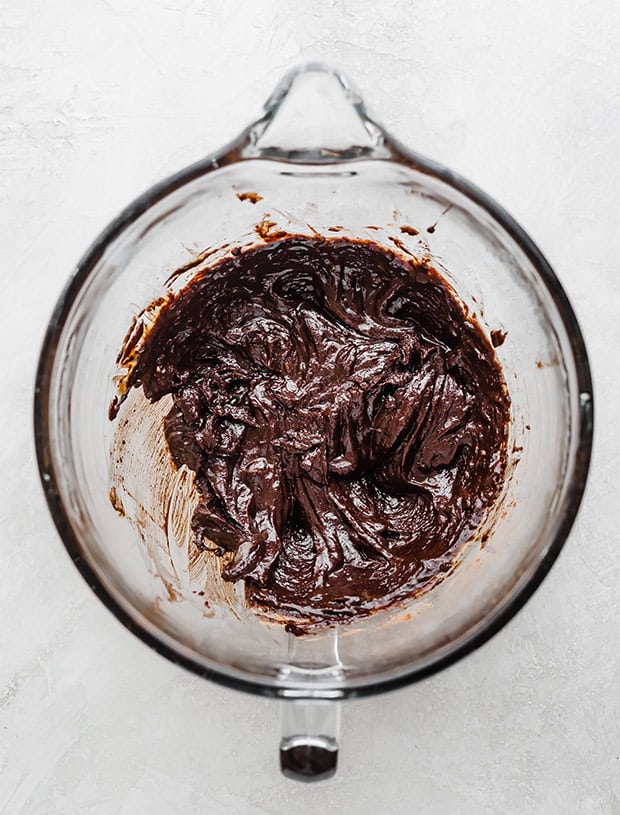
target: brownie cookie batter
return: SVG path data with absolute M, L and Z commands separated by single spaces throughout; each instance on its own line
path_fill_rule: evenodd
M 296 625 L 340 622 L 385 606 L 431 586 L 451 570 L 460 547 L 470 537 L 501 488 L 505 472 L 510 400 L 494 352 L 478 325 L 464 313 L 440 275 L 426 262 L 405 260 L 373 243 L 340 239 L 289 237 L 227 258 L 195 280 L 161 309 L 127 381 L 154 402 L 171 393 L 174 402 L 165 422 L 165 434 L 174 463 L 193 469 L 200 502 L 191 520 L 197 546 L 222 556 L 224 578 L 245 581 L 247 601 Z

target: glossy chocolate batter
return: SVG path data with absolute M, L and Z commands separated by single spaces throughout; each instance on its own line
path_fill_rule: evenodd
M 165 422 L 165 434 L 175 464 L 193 469 L 201 499 L 191 522 L 198 546 L 223 555 L 223 574 L 229 581 L 244 580 L 249 603 L 278 614 L 299 631 L 307 624 L 333 623 L 360 616 L 429 587 L 452 569 L 458 552 L 498 494 L 504 478 L 510 401 L 492 348 L 475 322 L 467 318 L 440 275 L 425 262 L 407 261 L 370 242 L 290 236 L 227 259 L 190 284 L 161 310 L 128 380 L 129 386 L 142 386 L 149 401 L 171 394 L 175 402 Z

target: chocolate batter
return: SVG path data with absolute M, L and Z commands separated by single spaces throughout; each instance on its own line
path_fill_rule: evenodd
M 192 468 L 201 498 L 192 520 L 197 546 L 222 555 L 224 578 L 244 581 L 250 604 L 280 614 L 296 631 L 308 624 L 341 622 L 395 602 L 434 584 L 453 568 L 457 554 L 499 492 L 504 478 L 510 402 L 493 349 L 474 320 L 468 319 L 439 274 L 425 262 L 406 261 L 373 243 L 335 238 L 288 237 L 226 259 L 191 283 L 161 310 L 128 379 L 128 386 L 141 386 L 151 402 L 171 393 L 175 402 L 165 421 L 165 434 L 174 463 Z

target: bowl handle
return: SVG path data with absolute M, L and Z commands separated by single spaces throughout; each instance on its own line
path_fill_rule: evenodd
M 334 700 L 304 699 L 295 699 L 282 702 L 282 734 L 280 744 L 280 766 L 283 774 L 290 779 L 308 782 L 328 779 L 335 774 L 337 767 L 341 711 L 341 702 Z

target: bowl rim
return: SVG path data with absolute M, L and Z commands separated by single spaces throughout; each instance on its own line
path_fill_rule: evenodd
M 85 555 L 65 509 L 58 486 L 50 443 L 50 389 L 57 350 L 69 313 L 81 289 L 107 248 L 127 228 L 154 205 L 181 187 L 207 174 L 244 159 L 242 147 L 252 141 L 252 124 L 235 141 L 154 185 L 133 201 L 99 234 L 78 263 L 60 295 L 50 319 L 41 348 L 36 375 L 34 398 L 34 435 L 39 474 L 52 520 L 72 561 L 90 588 L 125 627 L 154 650 L 176 664 L 223 686 L 270 697 L 288 697 L 293 688 L 207 666 L 179 652 L 163 638 L 158 637 L 139 623 L 111 593 Z M 591 457 L 593 433 L 593 401 L 591 372 L 583 336 L 571 304 L 551 266 L 532 239 L 505 209 L 470 181 L 437 163 L 413 152 L 389 136 L 390 161 L 436 178 L 461 192 L 495 220 L 527 256 L 550 295 L 565 327 L 575 367 L 579 405 L 574 466 L 564 498 L 558 527 L 543 556 L 530 576 L 515 592 L 509 603 L 474 633 L 434 660 L 378 680 L 357 680 L 350 686 L 325 687 L 325 694 L 339 698 L 361 697 L 392 690 L 423 679 L 451 665 L 480 647 L 504 627 L 527 602 L 542 582 L 560 553 L 574 523 L 585 489 Z M 357 164 L 361 159 L 335 159 L 333 165 Z M 264 160 L 254 154 L 246 157 L 252 160 Z M 313 689 L 312 694 L 322 693 L 324 689 Z M 307 163 L 297 158 L 294 163 Z

